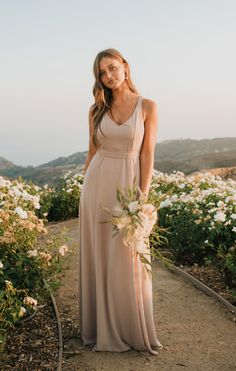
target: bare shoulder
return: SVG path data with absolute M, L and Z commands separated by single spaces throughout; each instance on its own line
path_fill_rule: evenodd
M 146 119 L 146 118 L 153 114 L 155 114 L 157 111 L 157 104 L 154 100 L 145 98 L 143 98 L 142 105 L 142 109 L 144 122 Z

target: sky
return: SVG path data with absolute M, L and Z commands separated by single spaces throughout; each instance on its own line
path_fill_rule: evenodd
M 38 1 L 26 0 L 0 0 L 0 155 L 20 166 L 36 166 L 62 156 L 68 156 L 76 152 L 88 150 L 88 110 L 94 99 L 92 91 L 94 82 L 93 63 L 98 52 L 109 47 L 118 49 L 130 64 L 131 77 L 140 94 L 145 98 L 154 100 L 158 106 L 158 128 L 157 143 L 166 140 L 185 138 L 197 139 L 223 137 L 236 137 L 236 47 L 236 0 L 128 0 L 85 0 L 42 0 Z

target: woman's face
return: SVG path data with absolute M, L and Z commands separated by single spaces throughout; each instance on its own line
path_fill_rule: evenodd
M 119 60 L 115 58 L 109 57 L 103 57 L 100 62 L 99 68 L 100 70 L 100 79 L 102 82 L 107 88 L 114 89 L 121 85 L 125 80 L 125 70 L 126 72 L 125 64 L 123 63 Z

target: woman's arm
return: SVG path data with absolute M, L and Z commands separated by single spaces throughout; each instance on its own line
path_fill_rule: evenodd
M 156 143 L 157 135 L 158 118 L 157 109 L 157 103 L 153 101 L 146 98 L 145 103 L 146 118 L 144 123 L 145 127 L 145 130 L 143 142 L 140 155 L 140 188 L 143 193 L 147 196 L 150 188 L 154 165 L 154 152 Z
M 97 150 L 92 140 L 93 126 L 92 113 L 92 105 L 89 110 L 89 148 L 87 156 L 85 161 L 84 174 L 85 175 L 87 169 L 91 161 Z

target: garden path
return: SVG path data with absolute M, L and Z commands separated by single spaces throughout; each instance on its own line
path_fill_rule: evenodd
M 86 371 L 101 370 L 107 371 L 120 370 L 128 371 L 155 370 L 179 370 L 183 369 L 197 371 L 203 370 L 236 371 L 236 330 L 233 315 L 218 301 L 200 291 L 185 279 L 164 268 L 157 260 L 153 264 L 153 296 L 154 316 L 158 338 L 165 347 L 159 351 L 159 356 L 145 355 L 135 351 L 130 351 L 122 353 L 100 352 L 93 352 L 87 347 L 83 347 L 79 334 L 78 277 L 78 218 L 67 221 L 58 223 L 52 223 L 48 224 L 49 235 L 55 235 L 65 228 L 67 236 L 72 239 L 68 243 L 70 252 L 66 261 L 62 277 L 62 284 L 55 294 L 62 321 L 64 342 L 63 370 L 82 370 Z

